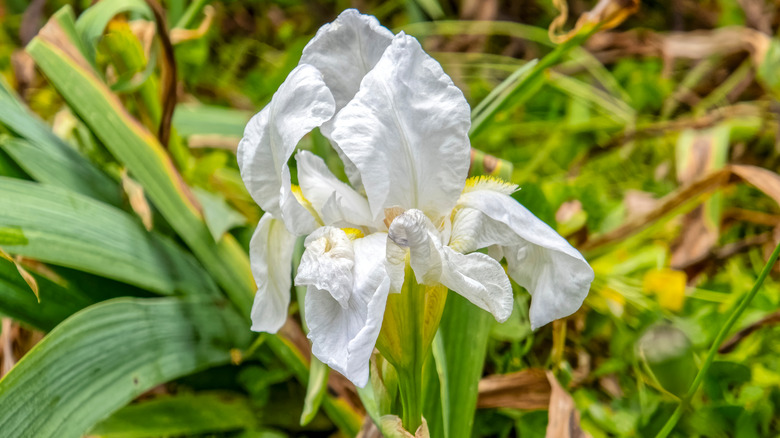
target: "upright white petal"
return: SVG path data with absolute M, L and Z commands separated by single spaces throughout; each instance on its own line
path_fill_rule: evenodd
M 299 183 L 304 195 L 318 213 L 326 225 L 347 226 L 373 226 L 373 221 L 367 200 L 348 185 L 340 181 L 332 174 L 323 160 L 319 157 L 307 151 L 300 151 L 296 156 Z
M 337 111 L 344 107 L 352 98 L 358 90 L 363 77 L 372 70 L 394 38 L 392 32 L 382 26 L 374 16 L 360 14 L 356 9 L 347 9 L 340 14 L 334 22 L 322 26 L 311 41 L 305 46 L 299 64 L 310 64 L 322 72 L 323 78 L 334 97 Z
M 267 212 L 260 220 L 256 230 L 250 242 L 250 256 L 252 272 L 258 288 L 251 312 L 252 325 L 250 330 L 262 332 L 276 333 L 286 321 L 290 297 L 292 261 L 292 255 L 296 238 L 288 232 L 283 223 Z
M 315 356 L 335 370 L 341 373 L 359 387 L 365 386 L 369 377 L 369 360 L 374 348 L 381 326 L 390 285 L 390 281 L 384 269 L 384 258 L 386 233 L 375 233 L 364 238 L 356 239 L 353 243 L 355 258 L 353 273 L 353 291 L 346 308 L 341 306 L 330 293 L 309 286 L 305 301 L 305 312 L 307 324 L 310 330 L 308 336 L 312 341 L 312 351 Z
M 381 25 L 374 16 L 360 14 L 356 9 L 347 9 L 339 15 L 335 21 L 321 27 L 313 39 L 304 47 L 300 63 L 313 65 L 322 72 L 323 78 L 334 96 L 337 112 L 341 110 L 356 94 L 365 75 L 372 70 L 393 39 L 393 33 Z M 335 143 L 334 148 L 344 163 L 346 173 L 353 186 L 362 190 L 362 184 L 360 174 L 355 166 Z M 333 127 L 333 120 L 324 123 L 320 131 L 330 140 Z
M 513 297 L 509 281 L 500 264 L 489 256 L 477 253 L 465 255 L 454 251 L 450 248 L 441 244 L 430 220 L 420 210 L 409 210 L 395 219 L 389 228 L 387 250 L 388 270 L 392 280 L 392 291 L 398 291 L 403 281 L 403 268 L 405 261 L 405 251 L 409 251 L 409 261 L 418 282 L 422 284 L 434 285 L 439 283 L 458 293 L 479 307 L 491 313 L 499 322 L 503 322 L 510 316 L 513 305 Z
M 285 221 L 286 225 L 296 234 L 305 234 L 316 228 L 315 221 L 292 195 L 289 171 L 287 162 L 303 136 L 332 117 L 335 112 L 335 102 L 318 69 L 308 65 L 299 65 L 290 74 L 274 95 L 269 105 L 251 119 L 238 146 L 237 156 L 242 178 L 250 194 L 262 209 Z
M 461 252 L 467 252 L 493 245 L 501 245 L 507 262 L 509 275 L 519 284 L 527 289 L 532 295 L 530 315 L 532 329 L 538 328 L 552 321 L 572 314 L 580 307 L 589 290 L 594 274 L 591 268 L 579 252 L 575 249 L 561 236 L 508 195 L 490 190 L 475 190 L 462 195 L 458 204 L 459 209 L 454 218 L 451 246 Z
M 333 297 L 343 308 L 347 308 L 353 285 L 352 269 L 354 264 L 354 255 L 352 242 L 341 229 L 326 226 L 316 230 L 305 239 L 305 247 L 294 283 L 299 286 L 312 286 L 317 289 L 329 292 Z
M 385 208 L 396 207 L 420 209 L 435 220 L 449 214 L 463 188 L 469 165 L 469 147 L 468 132 L 470 125 L 469 107 L 462 93 L 443 71 L 440 65 L 423 51 L 416 39 L 401 33 L 395 37 L 373 70 L 366 75 L 357 94 L 335 117 L 332 138 L 348 158 L 359 170 L 374 220 L 383 218 Z

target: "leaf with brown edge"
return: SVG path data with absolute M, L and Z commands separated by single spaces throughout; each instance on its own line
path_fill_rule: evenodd
M 551 391 L 548 416 L 548 424 L 546 432 L 546 438 L 590 438 L 590 435 L 583 431 L 580 425 L 580 415 L 572 398 L 561 386 L 551 371 L 547 371 L 546 376 L 551 388 Z
M 248 257 L 235 238 L 227 233 L 219 242 L 215 242 L 204 220 L 199 204 L 158 139 L 133 117 L 85 58 L 74 20 L 72 9 L 67 6 L 55 13 L 38 36 L 25 48 L 71 108 L 85 123 L 96 136 L 139 183 L 154 206 L 193 252 L 244 315 L 249 315 L 255 283 L 252 278 Z

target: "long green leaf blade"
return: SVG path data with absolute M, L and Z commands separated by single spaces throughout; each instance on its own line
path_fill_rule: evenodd
M 126 406 L 98 424 L 90 430 L 89 434 L 107 438 L 142 438 L 156 436 L 170 436 L 191 435 L 238 430 L 256 426 L 257 419 L 248 398 L 232 393 L 202 393 L 159 398 L 137 404 Z
M 32 182 L 0 177 L 0 230 L 9 231 L 0 235 L 0 244 L 7 252 L 62 266 L 68 267 L 122 281 L 162 294 L 187 293 L 217 293 L 216 286 L 194 259 L 168 239 L 155 233 L 148 233 L 138 221 L 125 212 L 73 192 Z
M 33 274 L 38 284 L 41 301 L 38 301 L 28 285 L 20 275 L 14 264 L 0 257 L 0 312 L 12 318 L 23 322 L 45 331 L 49 331 L 66 318 L 85 307 L 93 303 L 88 297 L 77 291 L 59 285 L 42 277 Z
M 433 344 L 433 351 L 440 380 L 444 426 L 444 435 L 434 434 L 433 436 L 455 437 L 470 436 L 475 414 L 478 391 L 478 384 L 483 368 L 490 329 L 494 323 L 492 315 L 470 303 L 469 301 L 457 294 L 449 294 L 437 337 Z
M 211 301 L 189 301 L 173 298 L 147 299 L 131 299 L 123 298 L 94 305 L 68 319 L 56 328 L 27 354 L 0 382 L 0 420 L 4 437 L 68 438 L 79 437 L 98 421 L 154 386 L 191 373 L 230 361 L 230 348 L 244 346 L 248 341 L 242 319 L 229 307 L 215 307 Z
M 66 7 L 56 13 L 26 48 L 29 53 L 69 104 L 118 160 L 124 164 L 145 189 L 146 193 L 164 216 L 244 314 L 248 316 L 255 287 L 246 255 L 235 240 L 227 234 L 217 244 L 208 230 L 194 198 L 159 141 L 125 110 L 120 101 L 100 78 L 78 49 L 78 41 L 74 41 L 75 26 L 70 8 Z
M 92 197 L 114 205 L 121 204 L 121 193 L 117 183 L 55 135 L 47 125 L 22 104 L 6 82 L 0 77 L 0 123 L 25 140 L 6 138 L 0 139 L 0 146 L 21 168 L 38 181 L 54 184 Z

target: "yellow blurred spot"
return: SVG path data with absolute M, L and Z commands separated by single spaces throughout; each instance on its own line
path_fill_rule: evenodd
M 643 291 L 655 294 L 661 307 L 675 312 L 681 310 L 685 301 L 686 277 L 685 272 L 669 269 L 650 270 L 645 274 L 643 282 Z
M 613 301 L 621 306 L 625 304 L 625 297 L 620 293 L 614 289 L 610 287 L 605 287 L 599 291 L 602 297 L 608 300 Z
M 241 350 L 234 348 L 230 350 L 231 363 L 235 365 L 238 365 L 242 363 L 243 357 Z

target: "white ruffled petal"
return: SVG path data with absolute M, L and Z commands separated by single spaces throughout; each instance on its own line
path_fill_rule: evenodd
M 340 14 L 334 22 L 322 26 L 311 41 L 305 46 L 299 63 L 312 65 L 322 72 L 323 78 L 334 97 L 337 111 L 344 107 L 353 97 L 358 90 L 363 77 L 372 70 L 394 38 L 392 32 L 382 26 L 374 16 L 360 14 L 356 9 L 347 9 Z
M 475 305 L 491 313 L 498 322 L 505 322 L 509 317 L 513 309 L 513 296 L 510 282 L 504 270 L 498 262 L 489 256 L 481 253 L 461 254 L 447 247 L 442 247 L 443 265 L 444 266 L 441 283 L 450 289 L 458 293 Z
M 325 82 L 333 94 L 336 105 L 336 112 L 340 111 L 356 94 L 365 75 L 372 70 L 394 38 L 392 32 L 382 26 L 374 16 L 360 14 L 356 9 L 347 9 L 339 15 L 335 21 L 321 27 L 315 36 L 304 48 L 300 63 L 313 65 L 321 71 Z M 335 143 L 334 148 L 344 163 L 345 171 L 352 185 L 361 190 L 363 188 L 360 174 L 357 168 Z M 325 137 L 332 140 L 333 120 L 324 123 L 320 130 Z
M 463 255 L 441 244 L 431 221 L 420 210 L 410 210 L 395 218 L 388 230 L 387 258 L 388 270 L 392 280 L 392 292 L 399 291 L 403 283 L 403 269 L 405 265 L 407 250 L 409 255 L 409 261 L 418 283 L 429 285 L 441 284 L 463 296 L 477 306 L 493 314 L 498 321 L 505 321 L 511 313 L 513 306 L 513 297 L 510 282 L 499 263 L 487 255 L 478 253 Z
M 351 226 L 372 226 L 373 222 L 367 200 L 348 185 L 340 181 L 332 174 L 323 160 L 319 157 L 307 151 L 301 151 L 296 154 L 299 184 L 305 197 L 319 214 L 325 224 L 342 227 Z
M 386 235 L 382 233 L 375 233 L 364 238 L 356 239 L 353 243 L 355 258 L 353 273 L 353 291 L 346 308 L 341 306 L 330 293 L 309 286 L 305 301 L 305 312 L 307 324 L 310 330 L 308 336 L 312 341 L 312 351 L 315 356 L 335 370 L 341 373 L 359 387 L 365 386 L 369 377 L 369 361 L 381 328 L 390 282 L 383 266 Z
M 327 226 L 318 229 L 307 237 L 304 244 L 306 248 L 302 256 L 294 283 L 299 286 L 310 286 L 322 291 L 327 291 L 343 308 L 347 308 L 349 300 L 352 294 L 353 280 L 352 271 L 354 263 L 353 244 L 343 230 Z
M 258 288 L 251 311 L 252 331 L 276 333 L 286 321 L 290 297 L 292 261 L 292 255 L 296 238 L 288 232 L 283 223 L 275 218 L 267 212 L 260 220 L 250 243 L 250 256 L 252 272 Z
M 416 39 L 402 33 L 395 37 L 375 67 L 365 76 L 357 94 L 334 118 L 332 138 L 347 157 L 359 170 L 373 217 L 377 221 L 383 218 L 385 208 L 419 209 L 435 221 L 449 214 L 462 190 L 468 169 L 470 149 L 468 135 L 470 124 L 469 107 L 462 93 L 443 71 L 440 65 L 423 51 Z
M 593 271 L 580 253 L 561 236 L 508 195 L 490 190 L 476 190 L 462 195 L 458 204 L 460 209 L 455 215 L 451 245 L 459 251 L 466 252 L 496 244 L 501 245 L 507 262 L 509 275 L 519 284 L 527 289 L 532 295 L 530 315 L 532 329 L 538 328 L 552 321 L 572 314 L 582 305 L 594 276 Z
M 393 281 L 392 288 L 393 292 L 398 292 L 403 283 L 403 272 L 406 260 L 406 252 L 409 251 L 409 262 L 419 284 L 424 284 L 433 286 L 439 284 L 442 271 L 442 262 L 440 252 L 441 245 L 438 241 L 438 237 L 431 222 L 422 211 L 413 209 L 405 212 L 394 219 L 388 230 L 388 240 L 386 252 L 386 256 Z
M 330 91 L 325 84 L 319 71 L 310 65 L 299 65 L 290 74 L 274 95 L 270 104 L 252 118 L 245 129 L 244 136 L 238 146 L 237 156 L 242 178 L 249 192 L 261 208 L 279 218 L 283 219 L 292 232 L 299 234 L 306 234 L 316 228 L 315 221 L 297 201 L 291 192 L 290 176 L 287 162 L 301 138 L 313 129 L 332 118 L 335 112 L 335 104 Z

